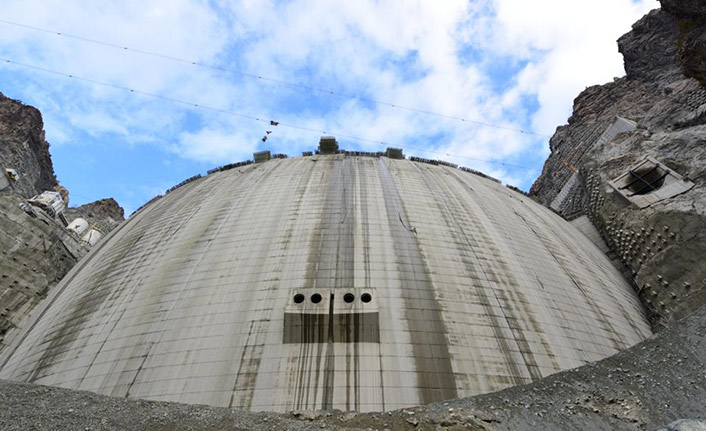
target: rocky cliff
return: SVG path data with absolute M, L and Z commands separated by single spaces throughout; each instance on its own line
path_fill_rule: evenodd
M 662 0 L 662 9 L 679 20 L 679 32 L 678 47 L 679 63 L 682 71 L 685 75 L 699 80 L 702 85 L 706 85 L 706 4 L 701 0 Z
M 47 190 L 54 190 L 58 185 L 49 151 L 49 144 L 45 139 L 42 116 L 36 108 L 25 105 L 20 102 L 6 97 L 0 92 L 0 168 L 11 168 L 16 170 L 21 180 L 15 184 L 15 191 L 24 196 L 29 197 Z
M 662 0 L 663 10 L 654 10 L 634 25 L 632 30 L 617 42 L 624 57 L 626 76 L 607 84 L 588 88 L 575 99 L 573 113 L 566 125 L 559 127 L 550 141 L 551 154 L 530 192 L 534 197 L 569 219 L 588 216 L 606 241 L 616 259 L 634 283 L 656 326 L 661 327 L 687 315 L 706 303 L 706 196 L 706 89 L 703 84 L 706 49 L 706 7 L 703 1 Z
M 24 319 L 28 314 L 78 261 L 89 250 L 77 238 L 64 229 L 60 223 L 38 211 L 35 217 L 31 217 L 20 208 L 18 204 L 24 200 L 16 194 L 0 190 L 0 351 L 5 347 L 4 336 L 9 329 L 21 326 Z
M 124 220 L 124 209 L 112 198 L 106 198 L 77 207 L 71 208 L 67 208 L 65 212 L 67 219 L 71 220 L 77 218 L 83 218 L 92 225 L 97 227 L 101 232 L 108 233 Z
M 59 221 L 38 210 L 30 215 L 18 206 L 28 198 L 47 190 L 56 190 L 68 198 L 68 191 L 59 185 L 54 172 L 48 144 L 44 138 L 43 122 L 40 112 L 34 108 L 0 94 L 0 175 L 5 175 L 5 168 L 15 169 L 19 179 L 0 191 L 0 351 L 4 346 L 4 335 L 11 328 L 21 326 L 24 319 L 33 308 L 62 277 L 88 252 L 89 248 L 78 236 L 66 230 Z M 123 211 L 113 199 L 104 199 L 80 207 L 67 209 L 65 213 L 69 221 L 80 216 L 99 228 L 106 234 L 124 220 Z

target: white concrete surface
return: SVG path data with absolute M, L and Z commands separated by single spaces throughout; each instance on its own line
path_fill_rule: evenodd
M 568 222 L 584 235 L 597 247 L 607 255 L 611 251 L 601 236 L 598 230 L 591 221 L 588 216 L 583 215 Z
M 344 410 L 385 410 L 501 389 L 606 357 L 651 335 L 637 296 L 600 250 L 570 224 L 528 198 L 487 179 L 453 168 L 382 158 L 337 155 L 275 160 L 214 174 L 181 187 L 141 210 L 102 242 L 64 278 L 24 332 L 14 334 L 14 343 L 0 355 L 0 378 L 80 389 L 118 396 L 208 404 L 254 410 L 278 410 L 336 408 Z M 323 296 L 317 305 L 310 301 L 314 292 Z M 342 300 L 347 292 L 356 296 L 351 304 Z M 371 294 L 370 302 L 361 302 L 363 293 Z M 306 299 L 297 305 L 296 294 Z

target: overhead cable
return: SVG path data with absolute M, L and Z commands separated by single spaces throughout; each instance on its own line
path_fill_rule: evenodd
M 0 58 L 0 61 L 10 64 L 59 76 L 65 77 L 119 90 L 140 95 L 159 99 L 186 106 L 234 116 L 250 120 L 283 127 L 326 135 L 330 134 L 338 137 L 360 142 L 365 142 L 388 146 L 392 144 L 379 140 L 361 137 L 306 127 L 294 124 L 262 118 L 225 109 L 217 108 L 184 100 L 143 91 L 79 76 L 39 66 L 24 63 L 5 58 Z M 411 147 L 405 145 L 404 147 L 408 149 L 429 153 L 442 154 L 452 157 L 511 167 L 519 168 L 534 171 L 539 169 L 526 166 L 516 165 L 498 161 L 486 160 L 419 148 Z
M 550 138 L 552 136 L 521 129 L 504 126 L 487 122 L 465 118 L 397 104 L 364 97 L 292 82 L 260 75 L 235 69 L 218 66 L 163 54 L 129 47 L 86 37 L 74 35 L 20 23 L 0 19 L 0 23 L 32 30 L 81 41 L 145 55 L 214 70 L 239 74 L 251 78 L 284 86 L 306 90 L 365 102 L 377 105 L 443 118 L 464 122 L 476 125 L 546 138 Z

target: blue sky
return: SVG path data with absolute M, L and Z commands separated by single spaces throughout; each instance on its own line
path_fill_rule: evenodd
M 615 41 L 641 16 L 660 5 L 654 0 L 484 0 L 480 1 L 428 0 L 255 1 L 197 0 L 150 1 L 4 0 L 0 5 L 0 92 L 41 109 L 58 180 L 71 191 L 71 206 L 113 196 L 128 213 L 181 180 L 221 164 L 250 159 L 254 151 L 265 149 L 297 156 L 316 147 L 322 130 L 337 136 L 343 149 L 379 151 L 388 146 L 402 147 L 408 155 L 447 160 L 482 171 L 527 190 L 538 175 L 549 151 L 548 136 L 569 117 L 573 100 L 586 86 L 604 83 L 625 74 Z M 391 107 L 387 103 L 439 114 L 433 115 Z M 246 117 L 282 122 L 275 128 Z M 274 131 L 266 143 L 259 141 L 266 129 Z M 37 68 L 69 74 L 77 78 L 42 71 Z M 118 46 L 88 42 L 84 38 Z M 136 90 L 130 92 L 102 84 Z

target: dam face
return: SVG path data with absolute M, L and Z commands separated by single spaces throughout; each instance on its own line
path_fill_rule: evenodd
M 613 354 L 651 335 L 648 323 L 633 289 L 598 248 L 567 222 L 527 197 L 486 178 L 449 167 L 378 157 L 338 155 L 272 160 L 212 174 L 181 187 L 143 208 L 106 238 L 64 278 L 0 357 L 0 378 L 84 390 L 115 396 L 206 404 L 251 410 L 336 409 L 366 411 L 391 409 L 493 391 L 527 382 Z

